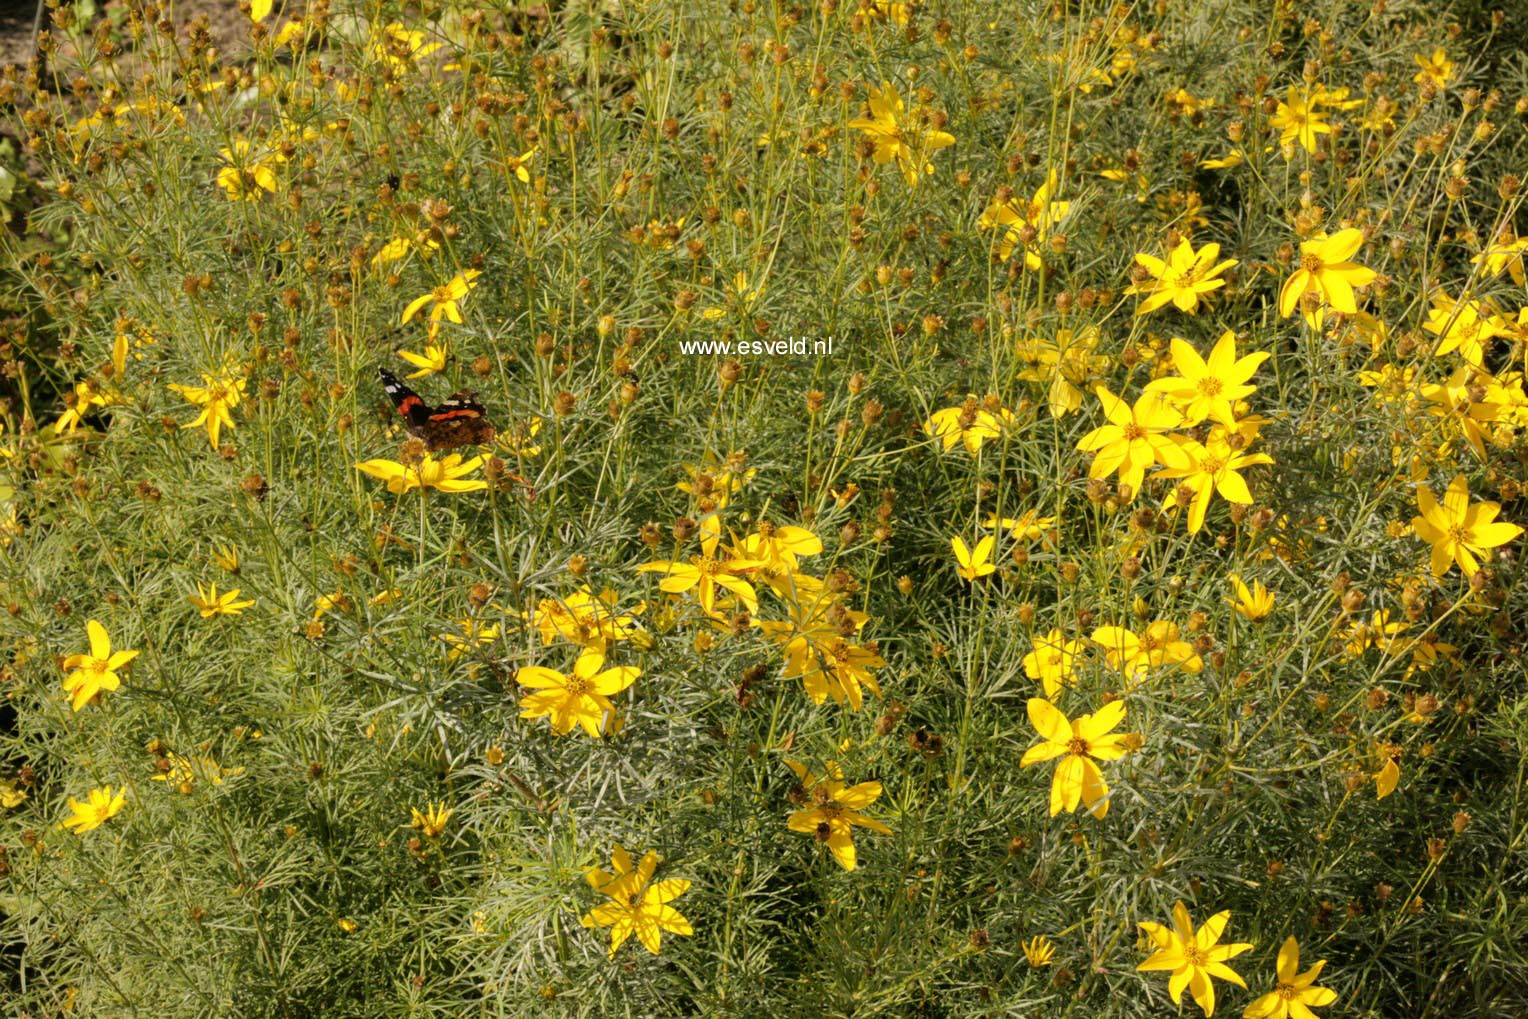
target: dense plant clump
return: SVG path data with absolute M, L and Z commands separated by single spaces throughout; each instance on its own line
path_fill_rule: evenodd
M 1528 680 L 1523 528 L 1528 520 L 1528 293 L 1524 204 L 1528 69 L 1507 17 L 1400 0 L 1354 3 L 597 0 L 501 3 L 241 0 L 237 46 L 161 3 L 57 4 L 33 65 L 0 76 L 12 148 L 0 377 L 0 1013 L 17 1016 L 1060 1016 L 1443 1017 L 1528 1014 Z

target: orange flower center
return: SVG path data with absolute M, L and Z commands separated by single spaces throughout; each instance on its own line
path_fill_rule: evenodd
M 1221 379 L 1214 377 L 1207 377 L 1200 380 L 1197 386 L 1198 391 L 1204 396 L 1213 397 L 1217 396 L 1223 391 L 1223 383 Z
M 1079 756 L 1085 756 L 1089 753 L 1090 747 L 1088 742 L 1080 737 L 1073 737 L 1067 744 L 1069 753 Z
M 1148 435 L 1147 430 L 1132 422 L 1122 427 L 1122 431 L 1123 437 L 1128 441 L 1136 441 L 1144 438 Z
M 1202 967 L 1206 965 L 1208 961 L 1206 953 L 1195 944 L 1192 943 L 1185 946 L 1184 953 L 1186 961 L 1192 966 L 1197 967 Z
M 1320 256 L 1310 253 L 1303 253 L 1301 259 L 1301 269 L 1314 274 L 1321 272 L 1324 268 L 1324 262 Z
M 1469 544 L 1472 537 L 1470 529 L 1462 523 L 1458 522 L 1453 522 L 1449 527 L 1447 531 L 1449 538 L 1457 544 Z
M 582 696 L 591 692 L 592 688 L 590 681 L 582 677 L 574 676 L 569 679 L 565 687 L 566 692 L 572 696 Z
M 1293 984 L 1284 983 L 1279 983 L 1276 988 L 1276 992 L 1280 999 L 1287 1002 L 1295 999 L 1300 991 Z

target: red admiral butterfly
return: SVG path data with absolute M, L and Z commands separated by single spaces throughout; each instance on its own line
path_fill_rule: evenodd
M 410 434 L 426 442 L 429 450 L 434 451 L 468 445 L 485 444 L 493 441 L 497 431 L 486 419 L 484 409 L 471 391 L 456 392 L 433 409 L 391 372 L 379 367 L 378 374 L 387 394 L 402 417 Z

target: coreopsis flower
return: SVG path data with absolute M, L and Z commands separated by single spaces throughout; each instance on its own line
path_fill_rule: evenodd
M 1327 988 L 1313 986 L 1326 962 L 1320 961 L 1303 973 L 1299 972 L 1299 949 L 1295 936 L 1289 936 L 1281 947 L 1276 962 L 1277 983 L 1274 990 L 1256 999 L 1244 1009 L 1243 1019 L 1318 1019 L 1310 1008 L 1328 1005 L 1337 999 L 1337 993 Z
M 1085 653 L 1087 645 L 1082 639 L 1066 639 L 1061 630 L 1053 628 L 1045 636 L 1034 638 L 1032 651 L 1022 659 L 1022 664 L 1027 676 L 1040 681 L 1046 697 L 1053 701 L 1063 686 L 1071 684 L 1078 662 Z
M 397 350 L 398 356 L 418 369 L 405 376 L 409 379 L 421 378 L 445 370 L 448 357 L 448 349 L 446 345 L 432 340 L 426 343 L 423 353 L 416 353 L 406 350 Z
M 1252 622 L 1261 622 L 1270 614 L 1274 605 L 1275 598 L 1261 582 L 1254 580 L 1250 589 L 1239 576 L 1233 574 L 1230 578 L 1236 597 L 1226 599 L 1226 603 L 1242 616 Z
M 530 149 L 519 155 L 509 155 L 505 157 L 505 166 L 506 174 L 525 184 L 530 184 L 531 178 L 527 165 L 537 153 L 539 147 L 533 145 Z
M 1359 657 L 1372 647 L 1387 655 L 1391 654 L 1402 641 L 1398 640 L 1399 635 L 1410 628 L 1408 623 L 1391 620 L 1390 609 L 1374 611 L 1369 621 L 1358 619 L 1343 629 L 1338 636 L 1344 643 L 1344 653 L 1351 658 Z
M 424 31 L 406 29 L 401 23 L 393 22 L 382 28 L 380 37 L 373 43 L 372 54 L 375 59 L 386 64 L 395 71 L 406 71 L 412 68 L 414 62 L 440 49 L 442 44 L 428 41 Z
M 540 599 L 533 611 L 523 616 L 536 628 L 543 643 L 550 646 L 559 639 L 566 640 L 582 648 L 607 653 L 612 643 L 635 639 L 640 647 L 650 640 L 634 617 L 643 610 L 640 606 L 630 614 L 620 613 L 616 608 L 618 597 L 614 591 L 607 589 L 596 594 L 585 586 L 565 597 Z
M 1050 529 L 1054 527 L 1056 517 L 1041 517 L 1035 509 L 1024 511 L 1018 518 L 1000 518 L 995 514 L 990 514 L 983 525 L 988 528 L 994 528 L 1007 530 L 1011 538 L 1017 541 L 1033 542 L 1048 539 Z
M 1492 309 L 1478 301 L 1458 301 L 1443 292 L 1434 296 L 1427 320 L 1423 325 L 1424 330 L 1440 337 L 1432 356 L 1440 357 L 1456 350 L 1470 368 L 1482 368 L 1488 341 L 1505 332 L 1504 323 Z
M 477 285 L 474 281 L 481 275 L 481 270 L 469 269 L 458 274 L 450 281 L 413 300 L 405 309 L 400 322 L 406 325 L 425 305 L 430 305 L 428 339 L 433 342 L 437 334 L 441 318 L 460 325 L 463 321 L 460 304 Z
M 1131 285 L 1125 292 L 1148 295 L 1135 310 L 1137 315 L 1147 314 L 1162 307 L 1170 302 L 1181 311 L 1195 314 L 1202 296 L 1223 286 L 1226 281 L 1218 277 L 1226 270 L 1240 263 L 1233 259 L 1216 263 L 1221 248 L 1218 243 L 1210 243 L 1195 252 L 1190 241 L 1185 238 L 1170 252 L 1166 261 L 1151 255 L 1136 253 L 1134 261 L 1150 274 L 1151 280 Z
M 537 458 L 542 451 L 540 445 L 535 441 L 543 423 L 542 418 L 534 417 L 524 421 L 513 421 L 509 428 L 498 432 L 497 439 L 498 447 L 508 454 L 525 459 Z
M 24 790 L 17 787 L 16 780 L 10 779 L 0 779 L 0 809 L 13 809 L 27 800 L 27 794 Z
M 757 524 L 756 532 L 745 539 L 742 551 L 746 557 L 768 566 L 776 566 L 793 571 L 799 566 L 799 556 L 809 556 L 821 553 L 823 549 L 822 541 L 808 529 L 791 525 L 776 525 L 767 520 L 762 520 Z
M 966 581 L 973 582 L 996 571 L 996 567 L 990 560 L 995 544 L 995 538 L 989 535 L 980 539 L 974 550 L 970 549 L 961 537 L 956 536 L 951 539 L 951 545 L 957 564 L 957 573 Z
M 1528 250 L 1528 238 L 1518 238 L 1509 230 L 1505 230 L 1482 251 L 1471 259 L 1472 266 L 1484 263 L 1485 271 L 1495 277 L 1506 271 L 1514 283 L 1521 287 L 1525 285 L 1524 255 Z
M 1190 643 L 1182 640 L 1180 628 L 1170 620 L 1154 620 L 1140 636 L 1128 629 L 1116 626 L 1104 626 L 1095 629 L 1089 639 L 1102 648 L 1110 666 L 1133 680 L 1153 668 L 1174 665 L 1191 674 L 1202 672 L 1203 662 Z
M 1488 550 L 1506 544 L 1522 534 L 1524 530 L 1517 525 L 1495 521 L 1501 506 L 1493 501 L 1470 504 L 1467 479 L 1460 473 L 1451 482 L 1440 504 L 1426 485 L 1420 485 L 1415 496 L 1422 515 L 1412 518 L 1412 527 L 1417 536 L 1431 545 L 1431 571 L 1435 578 L 1442 577 L 1456 562 L 1467 578 L 1473 576 L 1479 568 L 1478 558 L 1488 558 Z
M 1038 935 L 1025 942 L 1021 943 L 1025 957 L 1032 968 L 1039 968 L 1050 964 L 1055 952 L 1054 946 L 1045 935 Z
M 550 717 L 551 728 L 556 735 L 568 735 L 576 723 L 591 737 L 599 737 L 616 711 L 608 698 L 628 688 L 642 672 L 635 666 L 622 666 L 604 669 L 605 656 L 601 651 L 584 649 L 576 661 L 572 673 L 565 674 L 540 666 L 524 666 L 516 673 L 516 684 L 534 690 L 521 699 L 521 718 Z
M 660 859 L 655 851 L 649 850 L 635 867 L 627 851 L 617 843 L 612 851 L 612 873 L 596 867 L 586 872 L 585 877 L 591 887 L 611 900 L 598 906 L 581 918 L 581 925 L 587 928 L 611 927 L 611 942 L 608 955 L 612 959 L 621 945 L 634 933 L 642 945 L 655 955 L 660 952 L 662 931 L 688 937 L 694 932 L 688 920 L 668 904 L 689 889 L 689 880 L 673 879 L 650 883 Z
M 1308 293 L 1316 296 L 1323 305 L 1345 314 L 1355 314 L 1358 309 L 1352 288 L 1372 283 L 1377 274 L 1372 270 L 1350 261 L 1363 244 L 1363 231 L 1349 227 L 1330 236 L 1320 232 L 1300 245 L 1300 266 L 1283 285 L 1280 295 L 1280 313 L 1282 317 L 1290 316 Z
M 848 127 L 865 133 L 874 144 L 873 159 L 878 164 L 896 162 L 909 188 L 916 186 L 920 175 L 930 175 L 935 171 L 930 157 L 934 151 L 956 144 L 953 136 L 930 125 L 931 114 L 920 108 L 908 113 L 895 87 L 884 81 L 881 88 L 869 87 L 869 116 L 850 120 Z
M 665 574 L 658 587 L 672 595 L 694 590 L 701 607 L 708 616 L 714 614 L 717 591 L 723 591 L 737 598 L 751 614 L 757 612 L 757 592 L 743 576 L 762 564 L 756 560 L 737 557 L 729 552 L 718 552 L 720 539 L 719 526 L 714 517 L 701 530 L 701 555 L 691 557 L 689 562 L 658 561 L 637 566 L 637 572 L 661 572 Z
M 450 632 L 440 635 L 443 642 L 448 645 L 447 660 L 454 661 L 475 648 L 488 646 L 500 639 L 501 627 L 497 624 L 486 624 L 476 617 L 466 617 L 455 621 L 460 632 L 454 633 Z
M 436 838 L 442 833 L 454 811 L 442 803 L 426 804 L 426 811 L 422 812 L 417 808 L 411 808 L 411 827 L 418 829 L 428 838 Z
M 863 705 L 863 687 L 877 697 L 882 696 L 872 670 L 887 665 L 874 642 L 856 643 L 857 635 L 869 618 L 865 613 L 850 609 L 818 590 L 802 589 L 799 578 L 792 597 L 787 597 L 788 621 L 759 620 L 760 629 L 783 648 L 785 659 L 784 678 L 801 678 L 805 691 L 814 704 L 821 704 L 830 696 L 836 704 L 848 703 L 855 712 Z
M 157 773 L 150 778 L 154 781 L 161 781 L 177 788 L 183 794 L 190 795 L 197 779 L 203 779 L 214 786 L 223 784 L 225 775 L 234 776 L 244 771 L 241 767 L 223 769 L 214 758 L 206 756 L 186 757 L 172 751 L 164 754 L 164 760 L 168 765 L 168 770 Z
M 237 615 L 247 608 L 255 604 L 255 600 L 236 601 L 240 589 L 232 589 L 220 595 L 214 582 L 206 589 L 199 581 L 195 583 L 199 594 L 187 597 L 198 610 L 203 619 L 221 615 Z
M 1234 333 L 1228 330 L 1220 337 L 1206 360 L 1187 341 L 1174 337 L 1170 343 L 1171 357 L 1179 376 L 1165 376 L 1149 382 L 1145 387 L 1146 392 L 1161 392 L 1177 402 L 1184 416 L 1183 426 L 1195 425 L 1208 418 L 1232 428 L 1236 422 L 1235 403 L 1252 394 L 1258 388 L 1248 383 L 1262 362 L 1271 356 L 1267 351 L 1255 351 L 1237 359 Z
M 1046 698 L 1035 697 L 1027 701 L 1028 718 L 1043 740 L 1026 751 L 1020 761 L 1021 767 L 1061 757 L 1053 775 L 1050 794 L 1050 817 L 1064 810 L 1073 812 L 1082 804 L 1097 818 L 1102 819 L 1107 814 L 1109 789 L 1095 761 L 1116 761 L 1131 749 L 1129 735 L 1111 731 L 1124 720 L 1126 709 L 1123 700 L 1113 700 L 1094 713 L 1081 715 L 1071 720 Z
M 1195 535 L 1202 529 L 1212 494 L 1218 494 L 1228 502 L 1250 506 L 1254 501 L 1244 478 L 1238 472 L 1252 466 L 1274 463 L 1268 454 L 1239 452 L 1222 429 L 1215 429 L 1203 444 L 1187 439 L 1180 441 L 1180 448 L 1188 462 L 1186 467 L 1164 469 L 1158 476 L 1167 479 L 1176 479 L 1178 484 L 1164 501 L 1164 509 L 1180 507 L 1186 502 L 1188 510 L 1188 532 Z
M 1454 65 L 1442 48 L 1437 48 L 1430 57 L 1419 54 L 1415 55 L 1413 59 L 1420 69 L 1413 77 L 1413 82 L 1418 84 L 1429 81 L 1439 89 L 1444 88 L 1453 74 Z
M 1284 100 L 1279 102 L 1269 121 L 1270 126 L 1280 131 L 1280 144 L 1284 147 L 1296 142 L 1309 153 L 1316 152 L 1318 135 L 1331 133 L 1332 128 L 1326 121 L 1326 114 L 1318 109 L 1319 99 L 1299 86 L 1290 86 Z
M 827 762 L 823 776 L 813 776 L 802 763 L 787 759 L 787 764 L 798 777 L 807 806 L 792 813 L 788 820 L 789 830 L 813 835 L 817 841 L 825 843 L 834 859 L 847 871 L 855 870 L 857 863 L 856 850 L 852 838 L 852 827 L 859 826 L 883 834 L 893 834 L 886 825 L 859 812 L 878 799 L 883 790 L 879 782 L 863 782 L 846 788 L 841 771 L 835 762 Z
M 1400 771 L 1397 762 L 1402 753 L 1402 748 L 1399 744 L 1388 741 L 1378 741 L 1375 746 L 1375 754 L 1382 766 L 1371 776 L 1376 784 L 1376 800 L 1382 799 L 1393 793 L 1398 786 Z
M 215 549 L 210 558 L 212 563 L 227 572 L 232 573 L 238 573 L 240 566 L 239 554 L 236 547 L 231 545 L 223 545 Z
M 1078 330 L 1058 329 L 1054 343 L 1036 337 L 1017 342 L 1017 354 L 1030 365 L 1016 375 L 1021 380 L 1037 382 L 1048 386 L 1048 409 L 1052 417 L 1059 418 L 1077 409 L 1082 404 L 1083 388 L 1109 367 L 1110 358 L 1093 353 L 1101 337 L 1097 326 L 1089 326 Z
M 276 176 L 272 164 L 280 162 L 280 157 L 272 153 L 256 154 L 246 139 L 236 139 L 231 148 L 222 148 L 219 153 L 224 165 L 216 173 L 215 184 L 223 189 L 229 201 L 258 201 L 266 193 L 274 193 L 277 188 Z
M 485 462 L 485 457 L 480 455 L 464 462 L 460 454 L 453 453 L 440 460 L 426 453 L 418 463 L 406 464 L 384 459 L 373 459 L 352 465 L 357 469 L 386 482 L 388 490 L 394 494 L 403 494 L 415 489 L 434 489 L 448 493 L 458 493 L 487 489 L 488 483 L 481 479 L 465 479 L 466 475 L 478 469 Z
M 1426 383 L 1420 389 L 1422 399 L 1428 404 L 1427 413 L 1443 420 L 1447 433 L 1461 433 L 1479 458 L 1486 459 L 1487 427 L 1498 421 L 1512 401 L 1512 396 L 1498 383 L 1488 380 L 1484 386 L 1479 385 L 1476 370 L 1462 365 L 1447 379 L 1438 384 Z
M 109 785 L 102 788 L 92 789 L 88 795 L 88 802 L 82 802 L 68 796 L 67 803 L 73 815 L 61 822 L 60 827 L 72 829 L 77 836 L 98 827 L 119 812 L 124 804 L 127 791 L 125 787 L 114 793 L 113 787 Z
M 1137 971 L 1171 971 L 1169 994 L 1175 1004 L 1181 1003 L 1182 992 L 1186 988 L 1207 1017 L 1213 1014 L 1216 995 L 1210 978 L 1219 978 L 1245 988 L 1244 980 L 1226 964 L 1228 960 L 1253 948 L 1247 943 L 1217 944 L 1231 915 L 1229 911 L 1218 912 L 1196 931 L 1184 904 L 1177 902 L 1173 910 L 1173 928 L 1147 921 L 1139 924 L 1154 945 L 1155 953 L 1137 967 Z
M 997 248 L 998 257 L 1006 262 L 1020 242 L 1025 227 L 1032 228 L 1033 235 L 1024 248 L 1025 265 L 1029 270 L 1038 271 L 1043 265 L 1040 248 L 1052 228 L 1068 215 L 1070 202 L 1051 201 L 1051 196 L 1057 188 L 1057 174 L 1051 170 L 1045 183 L 1038 188 L 1033 198 L 1027 201 L 1016 197 L 991 203 L 978 220 L 979 229 L 1006 228 Z
M 412 237 L 406 236 L 395 237 L 387 242 L 371 259 L 372 265 L 383 265 L 403 259 L 412 251 L 419 251 L 423 257 L 427 257 L 441 246 L 428 230 L 421 230 Z
M 122 402 L 120 395 L 87 378 L 75 384 L 70 398 L 66 398 L 66 409 L 55 422 L 54 429 L 56 433 L 72 433 L 77 429 L 83 418 L 94 410 Z M 120 378 L 120 371 L 116 377 Z
M 241 401 L 247 382 L 246 378 L 236 374 L 232 367 L 226 367 L 216 375 L 201 373 L 205 386 L 168 384 L 169 389 L 201 408 L 201 413 L 193 420 L 180 427 L 185 428 L 206 427 L 212 449 L 219 448 L 220 429 L 225 426 L 231 429 L 235 426 L 229 410 Z
M 117 671 L 124 668 L 140 653 L 136 650 L 112 651 L 110 639 L 103 625 L 91 618 L 86 627 L 90 645 L 90 652 L 71 655 L 65 658 L 63 666 L 68 672 L 63 681 L 64 692 L 72 694 L 72 710 L 77 712 L 104 690 L 111 691 L 118 689 L 121 683 Z
M 926 433 L 940 440 L 943 451 L 948 452 L 960 443 L 970 454 L 975 455 L 986 440 L 1000 437 L 1004 427 L 1012 425 L 1015 419 L 1011 411 L 999 406 L 996 411 L 990 410 L 972 394 L 962 404 L 934 412 L 922 426 Z
M 263 21 L 270 13 L 273 8 L 274 0 L 251 0 L 249 11 L 249 15 L 252 21 L 257 23 Z
M 1182 417 L 1165 396 L 1157 392 L 1144 392 L 1131 407 L 1101 384 L 1095 390 L 1109 423 L 1094 429 L 1080 439 L 1077 446 L 1080 451 L 1092 451 L 1096 453 L 1089 471 L 1089 478 L 1101 479 L 1118 470 L 1121 489 L 1128 488 L 1132 500 L 1139 491 L 1146 469 L 1156 464 L 1182 469 L 1189 467 L 1189 462 L 1181 447 L 1168 433 L 1179 425 Z

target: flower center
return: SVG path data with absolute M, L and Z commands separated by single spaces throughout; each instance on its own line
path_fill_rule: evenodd
M 1202 395 L 1210 397 L 1218 396 L 1223 390 L 1223 383 L 1221 379 L 1214 377 L 1207 377 L 1200 380 L 1197 386 L 1198 390 Z
M 1194 967 L 1203 967 L 1208 961 L 1206 953 L 1195 944 L 1190 944 L 1185 946 L 1184 955 L 1187 962 Z
M 575 676 L 569 679 L 565 687 L 565 691 L 571 696 L 583 696 L 588 694 L 591 690 L 591 684 L 586 678 Z
M 1086 756 L 1089 752 L 1089 743 L 1080 737 L 1073 737 L 1067 744 L 1069 753 L 1079 756 Z
M 1298 996 L 1298 988 L 1291 984 L 1285 983 L 1279 983 L 1276 988 L 1276 992 L 1280 999 L 1284 1001 L 1292 1001 Z
M 1458 544 L 1469 544 L 1472 536 L 1469 528 L 1461 522 L 1455 522 L 1450 525 L 1447 532 L 1450 539 Z
M 1324 268 L 1324 262 L 1320 256 L 1309 253 L 1304 253 L 1301 258 L 1301 269 L 1307 272 L 1315 274 L 1321 272 Z
M 1212 455 L 1207 455 L 1201 463 L 1202 472 L 1209 474 L 1218 474 L 1225 468 L 1226 462 L 1222 458 Z
M 1124 438 L 1128 441 L 1136 441 L 1145 438 L 1148 434 L 1146 430 L 1133 422 L 1122 427 L 1122 433 Z

